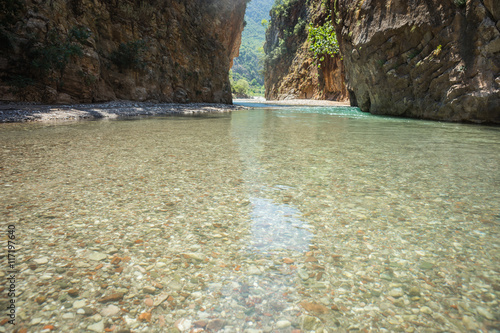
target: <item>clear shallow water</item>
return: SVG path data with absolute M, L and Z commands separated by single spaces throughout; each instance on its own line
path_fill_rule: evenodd
M 396 331 L 453 331 L 498 329 L 500 190 L 500 128 L 372 116 L 353 108 L 317 108 L 289 107 L 243 111 L 202 117 L 171 117 L 121 121 L 102 121 L 52 125 L 30 124 L 7 124 L 0 127 L 1 146 L 0 153 L 0 213 L 5 224 L 15 225 L 19 249 L 17 260 L 19 295 L 17 299 L 19 321 L 35 332 L 50 324 L 63 331 L 85 331 L 88 326 L 102 323 L 106 328 L 131 328 L 136 331 L 163 331 L 170 326 L 188 330 L 209 323 L 207 330 L 244 331 L 277 329 L 282 332 L 361 329 Z M 124 298 L 108 303 L 99 302 L 104 296 L 121 293 Z M 108 316 L 109 304 L 119 306 L 118 312 Z M 77 289 L 77 296 L 67 296 L 70 289 Z M 172 296 L 157 305 L 164 295 Z

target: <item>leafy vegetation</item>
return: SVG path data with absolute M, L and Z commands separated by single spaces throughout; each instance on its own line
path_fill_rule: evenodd
M 314 56 L 318 61 L 318 67 L 320 67 L 322 61 L 324 61 L 326 54 L 331 56 L 339 52 L 339 45 L 337 40 L 335 31 L 334 27 L 331 22 L 331 18 L 332 17 L 328 16 L 325 23 L 322 26 L 314 27 L 311 23 L 309 27 L 309 32 L 308 39 L 310 43 L 310 51 L 313 52 Z
M 53 79 L 55 78 L 59 87 L 63 84 L 62 80 L 65 70 L 71 59 L 79 58 L 83 56 L 82 44 L 90 37 L 90 33 L 85 27 L 73 27 L 66 36 L 62 34 L 55 29 L 50 30 L 47 35 L 46 40 L 43 47 L 36 47 L 37 43 L 33 41 L 31 46 L 28 51 L 29 57 L 31 60 L 30 65 L 35 75 L 40 78 L 47 76 Z
M 242 76 L 238 73 L 230 71 L 230 81 L 233 94 L 237 95 L 238 97 L 251 96 L 262 96 L 264 93 L 264 89 L 263 85 L 259 84 L 254 78 L 249 83 L 246 78 Z
M 272 6 L 272 11 L 271 16 L 276 17 L 281 17 L 288 16 L 288 14 L 291 8 L 298 0 L 276 0 L 273 7 Z
M 299 46 L 304 42 L 307 37 L 307 25 L 305 16 L 301 15 L 291 15 L 292 9 L 296 6 L 294 10 L 301 10 L 300 3 L 296 0 L 275 0 L 271 13 L 271 18 L 269 26 L 266 32 L 265 56 L 264 67 L 266 72 L 270 71 L 277 66 L 282 66 L 290 61 L 293 57 Z M 308 5 L 308 0 L 305 4 Z
M 143 56 L 143 51 L 146 47 L 146 43 L 142 40 L 138 40 L 134 41 L 130 41 L 126 43 L 121 43 L 117 50 L 113 51 L 110 56 L 110 60 L 118 67 L 120 71 L 127 69 L 140 69 L 144 67 Z
M 242 43 L 240 49 L 240 53 L 238 58 L 234 59 L 234 64 L 232 70 L 233 84 L 242 79 L 246 80 L 249 84 L 248 95 L 263 95 L 264 91 L 263 85 L 264 81 L 262 72 L 263 70 L 264 55 L 263 46 L 265 39 L 265 32 L 268 24 L 269 16 L 269 12 L 273 4 L 274 0 L 253 0 L 247 4 L 247 10 L 245 16 L 246 25 L 242 35 Z

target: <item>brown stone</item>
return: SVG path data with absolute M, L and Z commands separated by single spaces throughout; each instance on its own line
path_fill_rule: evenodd
M 98 300 L 99 303 L 105 303 L 109 302 L 118 301 L 123 299 L 124 294 L 120 293 L 114 293 L 103 297 Z
M 46 300 L 46 296 L 38 296 L 40 297 L 36 297 L 35 300 L 38 304 L 41 304 L 45 302 Z
M 207 326 L 207 322 L 202 320 L 198 320 L 200 321 L 196 321 L 193 323 L 195 327 L 198 327 L 203 328 Z
M 321 304 L 313 302 L 302 301 L 300 304 L 306 311 L 311 312 L 318 314 L 324 314 L 328 312 L 328 308 L 325 306 Z
M 213 331 L 217 331 L 222 329 L 225 325 L 225 321 L 221 319 L 212 319 L 214 320 L 210 320 L 206 326 L 206 329 Z
M 147 312 L 145 313 L 143 313 L 138 316 L 138 319 L 139 321 L 143 321 L 150 322 L 152 317 L 151 313 Z
M 68 290 L 68 292 L 67 292 L 69 296 L 73 297 L 77 297 L 79 294 L 79 290 L 75 288 L 71 288 L 73 289 Z

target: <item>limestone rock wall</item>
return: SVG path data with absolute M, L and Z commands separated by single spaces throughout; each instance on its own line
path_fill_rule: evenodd
M 447 0 L 439 1 L 417 0 L 413 1 L 391 0 L 338 0 L 336 7 L 337 32 L 344 61 L 347 88 L 350 95 L 351 104 L 359 106 L 361 110 L 377 114 L 395 115 L 439 120 L 500 123 L 500 0 Z
M 9 0 L 7 9 L 0 14 L 0 101 L 32 101 L 52 103 L 98 102 L 119 99 L 143 101 L 147 100 L 163 102 L 232 102 L 228 73 L 233 60 L 238 54 L 244 22 L 244 15 L 247 0 L 158 0 L 141 1 L 135 0 Z
M 265 71 L 265 90 L 266 98 L 272 100 L 276 99 L 280 100 L 293 98 L 312 99 L 347 100 L 347 92 L 344 82 L 343 66 L 340 56 L 326 56 L 320 68 L 309 47 L 307 27 L 311 23 L 318 25 L 324 23 L 331 9 L 333 1 L 314 0 L 297 0 L 289 1 L 290 5 L 280 12 L 271 11 L 271 21 L 266 33 L 266 42 L 264 48 L 266 54 Z

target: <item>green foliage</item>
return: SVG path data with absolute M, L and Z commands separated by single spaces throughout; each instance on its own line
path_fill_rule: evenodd
M 420 49 L 416 49 L 414 50 L 408 54 L 408 60 L 410 60 L 414 58 L 419 54 L 421 53 L 421 50 Z
M 288 14 L 292 6 L 296 4 L 299 0 L 275 0 L 275 2 L 271 10 L 271 16 L 274 17 L 284 17 L 288 16 Z
M 30 66 L 39 77 L 52 76 L 56 73 L 58 74 L 58 85 L 62 85 L 62 77 L 67 66 L 70 60 L 84 56 L 81 44 L 87 40 L 90 35 L 84 28 L 78 27 L 73 27 L 65 37 L 55 29 L 49 31 L 43 47 L 32 46 L 28 51 L 31 61 Z
M 458 7 L 460 7 L 458 8 L 464 7 L 466 6 L 466 2 L 468 1 L 464 0 L 454 0 L 454 4 Z
M 113 51 L 110 56 L 110 60 L 118 67 L 120 71 L 127 69 L 140 69 L 144 67 L 143 56 L 143 51 L 146 47 L 146 43 L 142 40 L 138 40 L 134 41 L 130 41 L 126 43 L 121 43 L 117 50 Z
M 95 85 L 98 80 L 98 78 L 97 77 L 93 75 L 80 70 L 79 72 L 78 70 L 78 75 L 82 78 L 85 85 L 89 87 Z
M 300 35 L 305 30 L 306 26 L 306 22 L 301 18 L 299 18 L 297 23 L 294 28 L 293 34 L 296 35 Z
M 277 47 L 276 47 L 267 55 L 267 59 L 269 62 L 273 62 L 277 60 L 285 54 L 286 54 L 287 50 L 286 47 L 285 42 L 283 39 L 279 38 Z
M 310 43 L 310 51 L 313 52 L 315 58 L 319 60 L 318 67 L 320 67 L 322 61 L 324 61 L 326 55 L 333 55 L 339 53 L 339 46 L 336 35 L 335 30 L 331 22 L 330 14 L 323 25 L 316 27 L 314 27 L 311 23 L 309 27 L 309 32 L 308 39 Z
M 258 82 L 257 81 L 256 79 L 252 79 L 249 84 L 248 87 L 244 93 L 244 95 L 239 95 L 241 96 L 239 97 L 248 95 L 253 96 L 262 96 L 264 93 L 264 86 Z M 233 94 L 237 94 L 235 87 L 237 85 L 240 87 L 244 87 L 247 85 L 240 80 L 242 80 L 248 83 L 248 82 L 245 78 L 245 77 L 236 72 L 230 71 L 230 82 L 232 89 Z
M 263 89 L 264 79 L 262 74 L 264 58 L 263 46 L 265 39 L 265 32 L 270 19 L 269 12 L 275 0 L 253 0 L 248 3 L 245 15 L 245 20 L 247 23 L 242 34 L 242 41 L 239 53 L 239 57 L 235 58 L 232 70 L 233 75 L 236 82 L 240 79 L 244 79 L 248 82 L 255 80 L 257 84 L 250 84 L 249 95 L 256 94 L 263 94 Z
M 75 26 L 70 29 L 68 36 L 70 41 L 75 41 L 81 44 L 85 43 L 91 35 L 91 34 L 90 30 L 82 26 Z
M 232 90 L 236 93 L 237 96 L 243 96 L 247 95 L 250 87 L 249 83 L 245 80 L 244 79 L 240 79 L 232 86 Z
M 35 84 L 35 82 L 32 78 L 20 75 L 14 75 L 7 80 L 9 85 L 13 87 L 16 91 L 27 87 Z
M 10 86 L 9 91 L 10 92 L 20 97 L 24 98 L 28 90 L 29 89 L 25 89 L 30 86 L 34 86 L 36 82 L 32 79 L 32 78 L 21 75 L 12 75 L 14 76 L 7 77 L 6 80 L 7 84 Z
M 435 56 L 436 57 L 440 55 L 442 51 L 442 45 L 438 45 L 432 52 L 429 58 L 431 60 L 433 60 Z

